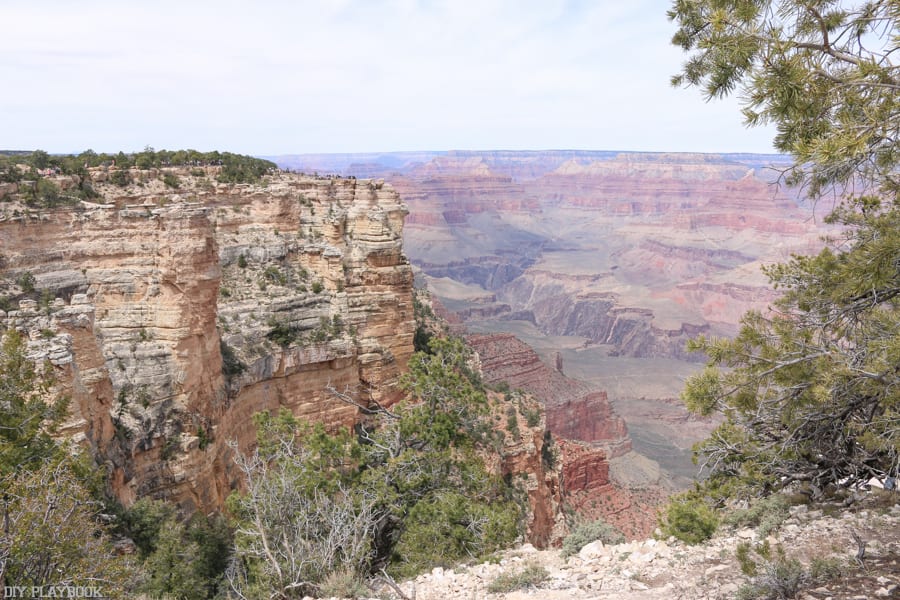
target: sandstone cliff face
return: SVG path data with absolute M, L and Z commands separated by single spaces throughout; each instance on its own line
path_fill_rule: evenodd
M 494 407 L 510 409 L 517 407 L 517 419 L 512 423 L 508 412 L 499 412 L 494 415 L 499 431 L 503 436 L 503 444 L 496 464 L 490 465 L 496 473 L 509 478 L 527 493 L 528 511 L 526 526 L 526 538 L 537 547 L 544 548 L 560 541 L 565 533 L 565 523 L 562 512 L 565 492 L 563 488 L 562 469 L 556 457 L 559 452 L 543 418 L 531 423 L 521 409 L 534 410 L 531 416 L 541 414 L 538 406 L 527 407 L 534 399 L 518 397 L 512 402 L 497 402 Z
M 590 443 L 596 447 L 604 448 L 608 455 L 620 455 L 631 450 L 630 443 L 624 421 L 613 411 L 604 392 L 595 390 L 586 383 L 569 378 L 561 373 L 546 366 L 529 346 L 511 334 L 467 335 L 467 342 L 479 355 L 485 380 L 489 385 L 505 381 L 511 388 L 525 390 L 541 401 L 545 408 L 547 428 L 554 436 Z
M 218 507 L 235 484 L 228 457 L 230 440 L 245 448 L 255 441 L 252 413 L 282 407 L 335 428 L 353 423 L 356 410 L 331 398 L 325 388 L 355 389 L 362 397 L 389 403 L 396 398 L 395 382 L 413 349 L 412 271 L 400 248 L 405 207 L 394 190 L 380 182 L 273 175 L 265 186 L 216 184 L 204 173 L 170 170 L 182 179 L 178 190 L 166 189 L 153 173 L 132 171 L 133 178 L 144 185 L 123 189 L 103 183 L 105 172 L 94 173 L 96 187 L 109 203 L 37 214 L 5 212 L 0 218 L 1 292 L 22 292 L 14 282 L 27 272 L 34 276 L 35 300 L 24 300 L 0 319 L 29 333 L 31 356 L 50 359 L 62 373 L 61 383 L 72 398 L 73 413 L 63 432 L 88 444 L 108 469 L 117 495 L 126 503 L 143 494 L 172 499 L 187 509 Z
M 467 335 L 467 343 L 478 352 L 485 381 L 490 384 L 505 382 L 512 388 L 529 392 L 545 406 L 544 445 L 551 434 L 554 440 L 558 474 L 546 484 L 538 478 L 529 487 L 534 515 L 532 528 L 540 532 L 545 531 L 542 510 L 563 504 L 589 519 L 601 517 L 631 538 L 649 535 L 656 523 L 655 510 L 671 489 L 657 472 L 651 477 L 630 478 L 617 476 L 617 472 L 638 467 L 658 469 L 655 464 L 635 454 L 623 420 L 614 412 L 604 392 L 594 390 L 587 384 L 569 378 L 545 365 L 531 348 L 510 334 Z M 542 464 L 534 464 L 534 451 L 521 453 L 523 460 L 509 472 L 548 474 L 554 472 Z M 545 451 L 535 436 L 534 443 L 541 454 Z M 557 537 L 563 524 L 558 521 L 554 530 Z

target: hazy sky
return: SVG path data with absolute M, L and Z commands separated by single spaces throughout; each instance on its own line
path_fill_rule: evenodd
M 685 58 L 669 42 L 675 27 L 665 18 L 669 0 L 256 0 L 252 1 L 0 0 L 0 149 L 43 149 L 53 152 L 139 150 L 145 146 L 267 154 L 327 152 L 470 149 L 603 149 L 607 150 L 771 152 L 772 131 L 744 129 L 736 101 L 705 103 L 699 91 L 670 88 L 669 79 Z

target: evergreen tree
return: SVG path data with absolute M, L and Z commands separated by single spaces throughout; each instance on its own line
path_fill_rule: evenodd
M 26 341 L 17 330 L 7 330 L 0 343 L 0 476 L 26 469 L 35 469 L 46 460 L 59 454 L 60 449 L 50 435 L 65 415 L 68 401 L 64 398 L 54 398 L 51 393 L 54 381 L 52 365 L 47 363 L 39 367 L 26 357 Z
M 774 146 L 796 158 L 787 181 L 804 187 L 812 199 L 840 198 L 827 220 L 840 228 L 819 256 L 795 258 L 766 270 L 769 279 L 784 294 L 769 311 L 748 313 L 735 340 L 698 339 L 690 346 L 708 355 L 708 368 L 688 381 L 683 396 L 689 408 L 704 415 L 719 410 L 726 420 L 697 450 L 710 476 L 704 488 L 717 496 L 773 491 L 797 481 L 809 482 L 815 492 L 831 484 L 848 484 L 897 473 L 900 462 L 900 231 L 897 136 L 900 131 L 900 71 L 892 62 L 900 40 L 898 3 L 886 0 L 865 2 L 773 0 L 676 0 L 668 15 L 680 26 L 672 42 L 692 54 L 673 83 L 701 86 L 711 99 L 740 91 L 748 125 L 771 122 L 779 128 Z

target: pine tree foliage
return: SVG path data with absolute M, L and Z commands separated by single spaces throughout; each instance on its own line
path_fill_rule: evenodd
M 53 369 L 51 364 L 37 365 L 28 358 L 25 338 L 17 330 L 7 330 L 0 341 L 0 475 L 14 473 L 22 469 L 37 468 L 45 460 L 60 451 L 50 434 L 66 413 L 67 399 L 51 394 L 54 382 Z
M 747 124 L 775 123 L 778 129 L 774 147 L 797 158 L 789 180 L 807 185 L 811 195 L 816 196 L 835 183 L 843 189 L 875 183 L 888 185 L 896 192 L 896 167 L 898 156 L 900 72 L 895 63 L 900 34 L 898 23 L 900 8 L 895 0 L 853 1 L 821 0 L 675 0 L 668 15 L 679 27 L 672 41 L 690 54 L 681 73 L 673 77 L 673 83 L 700 86 L 708 98 L 718 98 L 740 91 Z
M 830 484 L 846 485 L 897 473 L 900 466 L 900 202 L 898 198 L 898 130 L 900 123 L 900 73 L 894 63 L 900 36 L 900 5 L 896 1 L 844 2 L 838 1 L 676 0 L 668 14 L 679 26 L 673 41 L 691 55 L 673 83 L 700 86 L 711 99 L 740 91 L 748 124 L 775 123 L 778 129 L 775 146 L 796 158 L 788 179 L 803 186 L 814 200 L 827 195 L 841 200 L 828 218 L 838 232 L 818 256 L 799 256 L 765 269 L 771 283 L 784 294 L 769 311 L 748 313 L 735 340 L 698 339 L 690 347 L 709 356 L 709 367 L 688 381 L 682 395 L 690 409 L 702 414 L 722 412 L 726 421 L 696 450 L 710 476 L 705 488 L 718 494 L 765 493 L 797 481 L 809 482 L 818 491 Z

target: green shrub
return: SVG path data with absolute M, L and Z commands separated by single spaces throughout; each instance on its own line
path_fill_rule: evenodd
M 186 522 L 179 519 L 172 505 L 157 500 L 141 499 L 129 508 L 122 511 L 119 521 L 119 532 L 134 541 L 148 577 L 141 583 L 141 591 L 155 598 L 169 597 L 187 600 L 203 600 L 216 597 L 223 583 L 225 570 L 231 553 L 233 536 L 224 519 L 218 515 L 207 516 L 199 513 Z
M 753 565 L 744 571 L 744 566 L 742 562 L 742 570 L 746 575 L 748 571 L 755 574 L 750 581 L 738 590 L 737 596 L 738 600 L 782 600 L 794 598 L 809 578 L 802 565 L 797 559 L 787 557 L 780 546 L 773 559 L 763 557 L 759 563 L 755 563 L 748 552 L 744 560 Z
M 700 543 L 712 537 L 718 526 L 718 518 L 715 512 L 701 500 L 688 493 L 674 496 L 661 516 L 659 526 L 665 536 L 672 536 L 691 545 Z
M 222 358 L 222 370 L 227 379 L 241 374 L 246 370 L 246 366 L 237 356 L 233 349 L 227 344 L 224 341 L 220 340 L 220 351 Z
M 573 527 L 571 532 L 564 539 L 562 545 L 562 554 L 564 558 L 577 554 L 584 546 L 595 541 L 599 540 L 606 544 L 617 544 L 625 541 L 624 535 L 614 527 L 600 518 L 593 521 L 578 521 Z
M 126 187 L 133 182 L 129 171 L 125 170 L 118 169 L 111 172 L 109 176 L 109 181 L 113 184 L 120 187 Z
M 180 180 L 176 174 L 170 173 L 165 173 L 162 179 L 165 186 L 171 188 L 176 189 L 180 187 Z
M 744 541 L 739 543 L 736 549 L 736 557 L 740 566 L 742 573 L 747 576 L 756 576 L 757 566 L 751 555 L 751 543 Z
M 756 527 L 759 537 L 765 537 L 780 527 L 790 514 L 788 500 L 782 495 L 776 494 L 765 498 L 757 499 L 746 509 L 732 511 L 723 518 L 723 524 L 736 527 Z
M 248 264 L 245 255 L 242 253 L 243 254 L 239 255 L 237 263 L 238 267 L 243 269 L 247 267 Z
M 507 431 L 514 435 L 518 433 L 518 426 L 517 411 L 515 407 L 511 406 L 506 409 L 507 422 L 506 427 Z
M 816 557 L 811 560 L 809 570 L 809 574 L 812 580 L 822 583 L 826 583 L 840 578 L 844 576 L 847 570 L 846 566 L 838 557 Z
M 368 589 L 358 574 L 352 569 L 346 567 L 328 573 L 322 582 L 318 587 L 318 595 L 322 598 L 332 598 L 351 599 L 364 598 L 370 595 Z
M 4 474 L 2 478 L 3 509 L 2 542 L 4 582 L 35 589 L 51 589 L 62 582 L 72 586 L 85 586 L 102 582 L 103 592 L 112 598 L 133 597 L 132 581 L 141 577 L 141 570 L 132 558 L 117 555 L 105 527 L 97 520 L 99 489 L 94 489 L 93 480 L 96 472 L 88 461 L 65 455 L 64 449 L 63 454 L 35 464 L 19 464 L 17 469 Z M 36 597 L 44 594 L 20 594 L 19 597 Z M 3 434 L 0 426 L 0 443 Z
M 264 270 L 263 275 L 264 279 L 268 281 L 282 286 L 287 283 L 287 279 L 283 272 L 276 266 L 270 265 Z
M 557 462 L 557 453 L 551 431 L 549 429 L 545 429 L 541 453 L 542 464 L 548 469 L 554 469 Z
M 206 429 L 202 427 L 197 427 L 198 446 L 200 450 L 204 450 L 208 447 L 212 440 L 208 433 Z
M 537 427 L 539 425 L 541 417 L 541 411 L 540 406 L 536 405 L 530 409 L 526 407 L 521 409 L 522 413 L 525 417 L 527 426 L 531 428 Z
M 298 339 L 300 332 L 299 328 L 283 322 L 270 322 L 271 330 L 265 335 L 268 339 L 285 348 Z
M 49 180 L 41 178 L 36 182 L 34 199 L 43 207 L 51 208 L 59 204 L 63 199 L 60 188 L 56 184 Z
M 323 291 L 324 287 L 323 284 L 319 281 L 314 281 L 311 285 L 312 292 L 315 294 L 318 294 Z
M 511 573 L 506 573 L 502 574 L 495 579 L 488 585 L 487 590 L 490 593 L 507 593 L 530 587 L 535 587 L 539 585 L 547 579 L 549 575 L 548 571 L 542 566 L 534 564 L 528 564 L 521 570 Z
M 35 291 L 36 278 L 30 271 L 26 271 L 19 276 L 16 280 L 16 284 L 21 288 L 24 293 L 29 294 Z
M 226 152 L 220 154 L 220 162 L 223 168 L 217 178 L 218 181 L 226 183 L 254 183 L 271 170 L 277 168 L 275 164 L 269 161 L 264 160 L 251 157 L 232 154 Z
M 519 508 L 512 502 L 487 502 L 448 490 L 444 490 L 415 504 L 406 519 L 405 528 L 395 549 L 396 572 L 403 576 L 412 576 L 435 566 L 448 567 L 468 558 L 482 556 L 511 545 L 518 535 Z
M 429 343 L 433 335 L 433 334 L 421 325 L 417 324 L 414 335 L 413 342 L 415 351 L 420 352 L 427 352 Z

